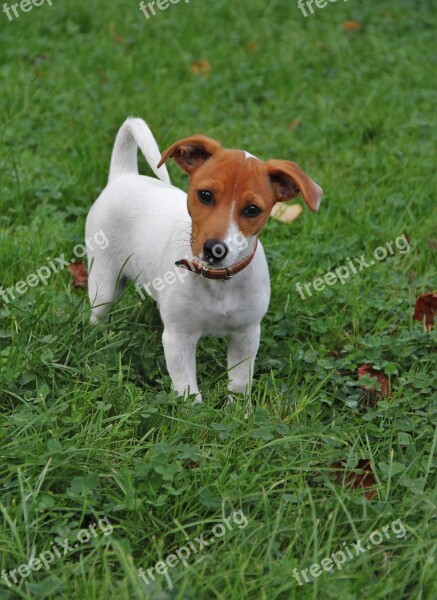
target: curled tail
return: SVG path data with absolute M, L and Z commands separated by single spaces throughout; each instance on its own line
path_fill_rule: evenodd
M 137 148 L 139 147 L 145 158 L 155 174 L 160 180 L 171 185 L 171 181 L 165 164 L 158 169 L 157 166 L 161 159 L 161 155 L 156 141 L 148 125 L 141 118 L 128 118 L 121 127 L 117 135 L 113 149 L 109 177 L 109 182 L 122 175 L 131 174 L 138 174 Z

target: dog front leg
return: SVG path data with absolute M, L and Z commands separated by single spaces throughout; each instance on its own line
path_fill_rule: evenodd
M 254 365 L 260 342 L 260 323 L 244 330 L 240 330 L 232 333 L 229 339 L 228 348 L 228 360 L 229 382 L 228 388 L 230 392 L 248 394 L 252 383 Z
M 186 396 L 190 394 L 196 394 L 196 403 L 203 402 L 198 389 L 196 377 L 196 348 L 200 336 L 181 331 L 165 328 L 162 337 L 166 361 L 167 369 L 171 378 L 174 390 L 181 396 Z

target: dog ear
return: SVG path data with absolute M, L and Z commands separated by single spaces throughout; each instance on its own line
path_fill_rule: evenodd
M 282 160 L 267 160 L 268 173 L 274 192 L 277 201 L 285 201 L 296 197 L 301 193 L 304 200 L 307 205 L 312 211 L 316 212 L 319 208 L 323 193 L 323 191 L 307 174 L 303 172 L 297 164 L 293 162 Z
M 178 165 L 187 173 L 191 174 L 215 153 L 221 150 L 221 145 L 216 141 L 200 134 L 196 134 L 192 136 L 179 141 L 163 152 L 158 168 L 164 164 L 168 158 L 173 158 Z

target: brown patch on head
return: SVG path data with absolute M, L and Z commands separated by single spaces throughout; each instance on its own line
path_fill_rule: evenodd
M 225 240 L 232 224 L 246 237 L 256 236 L 260 233 L 268 219 L 271 210 L 275 202 L 273 191 L 266 173 L 266 168 L 264 163 L 255 159 L 247 159 L 244 152 L 237 150 L 221 150 L 205 162 L 203 166 L 192 173 L 188 198 L 188 208 L 193 224 L 193 252 L 195 256 L 201 253 L 204 244 L 208 239 Z M 209 205 L 202 202 L 199 196 L 199 192 L 208 191 L 212 196 L 212 201 Z M 260 211 L 259 215 L 251 217 L 245 216 L 245 210 L 251 206 L 256 206 Z
M 323 192 L 296 164 L 288 161 L 273 160 L 265 162 L 248 155 L 244 151 L 223 149 L 219 143 L 212 139 L 198 134 L 177 142 L 163 153 L 159 167 L 170 157 L 174 158 L 178 165 L 190 175 L 190 184 L 188 194 L 188 210 L 192 220 L 193 236 L 192 249 L 194 256 L 201 255 L 205 240 L 224 240 L 232 223 L 247 237 L 257 236 L 263 229 L 276 202 L 295 198 L 300 192 L 311 210 L 317 210 Z

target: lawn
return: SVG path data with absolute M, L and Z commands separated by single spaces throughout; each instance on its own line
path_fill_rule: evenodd
M 332 2 L 305 17 L 295 0 L 181 1 L 146 17 L 135 0 L 48 0 L 37 7 L 0 12 L 0 249 L 0 282 L 4 291 L 14 286 L 15 298 L 0 295 L 0 600 L 38 598 L 69 600 L 144 599 L 163 600 L 436 599 L 436 450 L 437 392 L 434 331 L 413 318 L 416 298 L 435 289 L 436 255 L 436 7 L 432 0 L 355 0 Z M 66 264 L 83 241 L 86 213 L 106 183 L 113 140 L 122 121 L 131 114 L 147 119 L 162 148 L 197 131 L 261 157 L 296 160 L 326 192 L 318 214 L 306 210 L 290 225 L 271 220 L 262 235 L 271 273 L 272 299 L 263 327 L 252 398 L 254 409 L 246 419 L 244 401 L 226 408 L 225 344 L 221 340 L 203 340 L 198 351 L 198 369 L 204 404 L 193 406 L 172 394 L 161 347 L 162 324 L 152 301 L 142 301 L 131 285 L 116 306 L 108 330 L 90 327 L 86 290 L 74 288 Z M 357 268 L 346 281 L 323 286 L 318 279 L 352 261 Z M 19 283 L 38 271 L 49 275 L 26 290 Z M 169 165 L 173 181 L 186 189 L 187 180 L 175 165 Z

